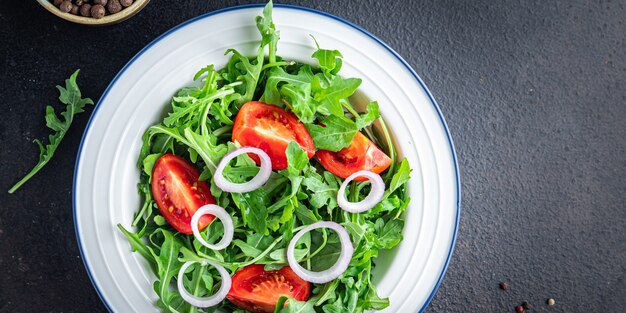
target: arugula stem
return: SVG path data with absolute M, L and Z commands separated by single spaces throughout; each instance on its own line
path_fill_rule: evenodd
M 322 229 L 323 233 L 323 241 L 316 251 L 315 251 L 302 260 L 303 261 L 307 261 L 307 262 L 320 252 L 321 252 L 324 247 L 326 246 L 327 242 L 327 236 L 326 229 Z M 309 269 L 310 271 L 310 268 Z
M 281 100 L 289 109 L 289 110 L 293 112 L 293 108 L 289 102 L 284 99 L 281 99 Z
M 42 167 L 48 163 L 49 159 L 41 162 L 36 165 L 30 172 L 14 185 L 9 189 L 8 193 L 12 194 L 13 193 L 38 172 Z M 56 149 L 52 149 L 52 154 L 57 149 L 55 148 Z M 63 138 L 63 136 L 60 137 Z
M 240 263 L 233 263 L 238 265 L 239 266 L 244 267 L 248 265 L 256 263 L 258 261 L 270 253 L 270 252 L 283 238 L 283 236 L 280 236 L 272 242 L 268 248 L 266 248 L 263 252 L 253 259 L 249 261 Z
M 354 118 L 356 118 L 360 115 L 358 113 L 351 104 L 347 101 L 339 101 L 341 102 L 343 107 L 347 109 L 348 112 L 354 116 Z
M 384 180 L 387 184 L 393 175 L 396 163 L 397 154 L 388 128 L 386 123 L 382 115 L 379 119 L 387 144 L 388 152 L 391 159 L 391 163 Z
M 200 125 L 202 129 L 202 135 L 207 136 L 208 134 L 208 130 L 206 125 L 206 121 L 208 116 L 208 113 L 215 99 L 222 98 L 230 94 L 231 94 L 235 93 L 233 89 L 223 89 L 225 90 L 218 91 L 211 96 L 206 99 L 203 103 L 206 104 L 201 117 Z
M 269 62 L 268 64 L 276 63 L 276 51 L 275 42 L 272 40 L 270 40 L 269 45 Z
M 282 66 L 287 66 L 292 65 L 295 63 L 293 62 L 288 62 L 284 61 L 276 62 L 271 62 L 270 60 L 270 62 L 262 66 L 261 71 L 265 70 L 271 67 Z
M 216 137 L 223 136 L 221 135 L 227 134 L 227 133 L 232 131 L 232 126 L 228 125 L 217 129 L 214 132 L 213 130 L 213 135 Z

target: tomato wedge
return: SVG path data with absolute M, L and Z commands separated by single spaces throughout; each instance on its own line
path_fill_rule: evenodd
M 364 170 L 368 170 L 376 173 L 380 173 L 387 169 L 391 163 L 391 159 L 377 146 L 370 140 L 360 132 L 357 132 L 351 144 L 347 147 L 337 152 L 325 150 L 318 150 L 316 153 L 317 158 L 325 169 L 342 178 L 346 178 L 357 171 Z M 367 180 L 364 178 L 358 178 L 354 180 L 361 181 Z
M 285 266 L 279 270 L 271 271 L 265 271 L 263 264 L 252 264 L 241 269 L 232 276 L 232 286 L 226 298 L 238 307 L 254 313 L 265 312 L 273 312 L 277 302 L 281 296 L 287 296 L 295 299 L 299 301 L 306 301 L 310 295 L 310 283 L 302 279 L 293 272 L 289 266 Z
M 305 152 L 307 152 L 309 159 L 315 154 L 315 149 L 313 141 L 305 126 L 299 122 L 295 115 L 277 106 L 260 102 L 248 102 L 242 106 L 236 117 L 233 127 L 232 134 L 232 141 L 237 141 L 243 146 L 250 146 L 259 148 L 268 154 L 272 162 L 272 169 L 277 170 L 284 169 L 288 166 L 285 151 L 288 145 L 292 141 L 296 141 Z M 258 164 L 261 164 L 257 155 L 249 154 L 252 159 Z
M 151 187 L 153 196 L 161 214 L 170 225 L 178 231 L 185 234 L 192 234 L 192 229 L 190 224 L 191 218 L 198 208 L 206 204 L 216 204 L 215 200 L 211 194 L 207 182 L 198 180 L 200 173 L 195 167 L 184 159 L 173 154 L 165 154 L 158 159 L 153 168 Z M 199 225 L 199 229 L 203 229 L 212 221 L 214 217 L 210 215 L 205 215 L 200 218 Z

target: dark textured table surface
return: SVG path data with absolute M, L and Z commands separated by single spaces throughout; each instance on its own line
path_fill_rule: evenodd
M 447 274 L 427 312 L 511 312 L 524 300 L 532 304 L 536 312 L 626 312 L 626 66 L 626 4 L 623 0 L 585 1 L 354 1 L 292 1 L 337 15 L 364 26 L 400 53 L 424 80 L 439 103 L 455 141 L 460 165 L 463 191 L 462 214 L 457 244 Z M 76 153 L 89 113 L 78 116 L 52 162 L 12 196 L 5 191 L 36 163 L 38 151 L 31 141 L 48 135 L 43 122 L 45 104 L 57 103 L 55 86 L 78 68 L 83 69 L 78 80 L 85 94 L 97 100 L 113 77 L 134 54 L 160 34 L 183 21 L 209 11 L 240 3 L 235 1 L 154 1 L 135 17 L 119 25 L 97 28 L 80 26 L 60 20 L 31 1 L 0 1 L 0 42 L 2 94 L 1 108 L 0 191 L 0 312 L 101 312 L 106 311 L 90 282 L 79 256 L 72 217 L 71 188 Z M 497 285 L 505 280 L 511 286 L 505 292 Z M 557 303 L 550 308 L 544 303 L 551 296 Z

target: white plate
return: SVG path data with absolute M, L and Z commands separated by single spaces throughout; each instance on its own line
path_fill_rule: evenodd
M 102 300 L 112 312 L 157 312 L 152 284 L 156 278 L 140 255 L 132 252 L 126 239 L 116 228 L 117 222 L 129 227 L 133 214 L 141 203 L 135 187 L 140 175 L 135 163 L 141 144 L 141 136 L 147 127 L 160 121 L 169 106 L 169 101 L 176 90 L 192 83 L 191 78 L 198 69 L 211 63 L 220 68 L 226 63 L 225 49 L 234 47 L 245 54 L 253 55 L 260 40 L 253 19 L 261 13 L 262 5 L 229 8 L 209 13 L 179 25 L 158 38 L 142 50 L 124 67 L 107 88 L 90 119 L 79 150 L 74 179 L 74 216 L 78 241 L 86 268 Z M 344 57 L 342 76 L 363 78 L 360 90 L 365 96 L 378 101 L 383 115 L 392 129 L 401 155 L 407 157 L 413 170 L 409 185 L 412 201 L 407 210 L 403 241 L 395 250 L 381 255 L 374 276 L 380 296 L 390 296 L 391 305 L 385 312 L 414 312 L 423 310 L 432 298 L 442 278 L 454 246 L 460 210 L 459 178 L 452 141 L 439 108 L 421 80 L 402 58 L 384 43 L 360 27 L 332 15 L 303 7 L 276 5 L 273 18 L 281 36 L 278 53 L 285 58 L 311 63 L 310 55 L 316 49 L 309 35 L 313 34 L 323 48 L 339 49 Z

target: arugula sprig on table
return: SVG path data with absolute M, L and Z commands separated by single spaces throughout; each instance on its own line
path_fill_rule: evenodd
M 201 69 L 193 79 L 203 81 L 202 87 L 183 87 L 172 99 L 172 110 L 162 123 L 150 127 L 143 136 L 143 143 L 137 164 L 141 171 L 138 189 L 144 200 L 133 221 L 136 233 L 117 225 L 129 241 L 132 249 L 147 259 L 157 277 L 153 288 L 159 297 L 158 306 L 168 312 L 199 312 L 183 300 L 177 290 L 169 288 L 183 262 L 210 259 L 222 265 L 232 273 L 250 264 L 264 264 L 267 270 L 278 269 L 286 265 L 286 248 L 293 235 L 305 226 L 322 220 L 339 222 L 350 233 L 355 249 L 352 260 L 346 272 L 337 279 L 325 284 L 315 285 L 309 300 L 305 302 L 283 298 L 276 307 L 276 312 L 359 312 L 382 309 L 389 305 L 389 300 L 380 298 L 371 279 L 375 259 L 381 250 L 394 248 L 401 240 L 404 222 L 401 216 L 410 201 L 406 186 L 411 171 L 406 160 L 396 161 L 396 153 L 376 102 L 369 102 L 366 113 L 358 113 L 348 101 L 361 84 L 361 79 L 341 77 L 342 55 L 337 51 L 318 48 L 312 56 L 317 62 L 317 67 L 283 60 L 277 53 L 279 35 L 272 20 L 272 6 L 270 1 L 256 21 L 261 37 L 261 43 L 256 56 L 249 58 L 232 48 L 226 52 L 232 55 L 226 66 L 217 72 L 212 65 Z M 224 154 L 238 147 L 230 141 L 233 121 L 241 105 L 254 98 L 281 106 L 294 113 L 308 129 L 318 149 L 337 151 L 348 146 L 359 129 L 378 144 L 384 143 L 394 163 L 383 176 L 388 188 L 382 201 L 368 212 L 357 214 L 348 213 L 338 208 L 336 198 L 342 180 L 321 167 L 315 159 L 309 160 L 305 152 L 293 141 L 286 150 L 288 168 L 272 173 L 267 183 L 259 189 L 244 193 L 224 193 L 211 181 L 214 168 Z M 174 232 L 159 213 L 150 191 L 151 172 L 156 160 L 165 153 L 173 153 L 186 158 L 202 171 L 201 179 L 209 181 L 211 192 L 219 205 L 225 208 L 232 216 L 235 229 L 233 244 L 223 250 L 215 251 L 202 246 L 194 237 Z M 333 264 L 341 247 L 335 232 L 320 230 L 305 234 L 296 249 L 296 258 L 311 270 L 324 270 Z M 183 283 L 186 289 L 197 296 L 206 296 L 219 288 L 220 277 L 214 269 L 197 265 L 191 267 Z M 245 154 L 237 157 L 224 171 L 224 177 L 233 182 L 245 182 L 257 174 L 258 166 Z M 353 182 L 347 193 L 350 201 L 357 201 L 369 192 L 369 183 Z M 208 242 L 215 242 L 221 238 L 223 231 L 222 223 L 212 223 L 201 232 Z M 238 313 L 242 311 L 225 300 L 220 306 L 206 310 L 211 312 L 217 309 Z M 370 125 L 379 118 L 383 127 L 383 139 L 379 140 Z
M 80 70 L 76 70 L 69 78 L 65 80 L 65 87 L 57 85 L 56 87 L 59 91 L 59 101 L 66 105 L 66 110 L 61 113 L 61 119 L 57 116 L 53 107 L 49 105 L 46 108 L 46 113 L 45 118 L 47 127 L 51 129 L 54 133 L 50 135 L 48 144 L 44 146 L 43 142 L 37 139 L 33 140 L 38 146 L 40 151 L 38 163 L 33 167 L 31 171 L 27 174 L 19 181 L 9 189 L 8 193 L 13 193 L 32 177 L 50 161 L 59 145 L 72 124 L 75 115 L 83 112 L 86 105 L 89 104 L 93 105 L 93 101 L 89 98 L 83 98 L 80 90 L 76 82 L 76 79 Z

